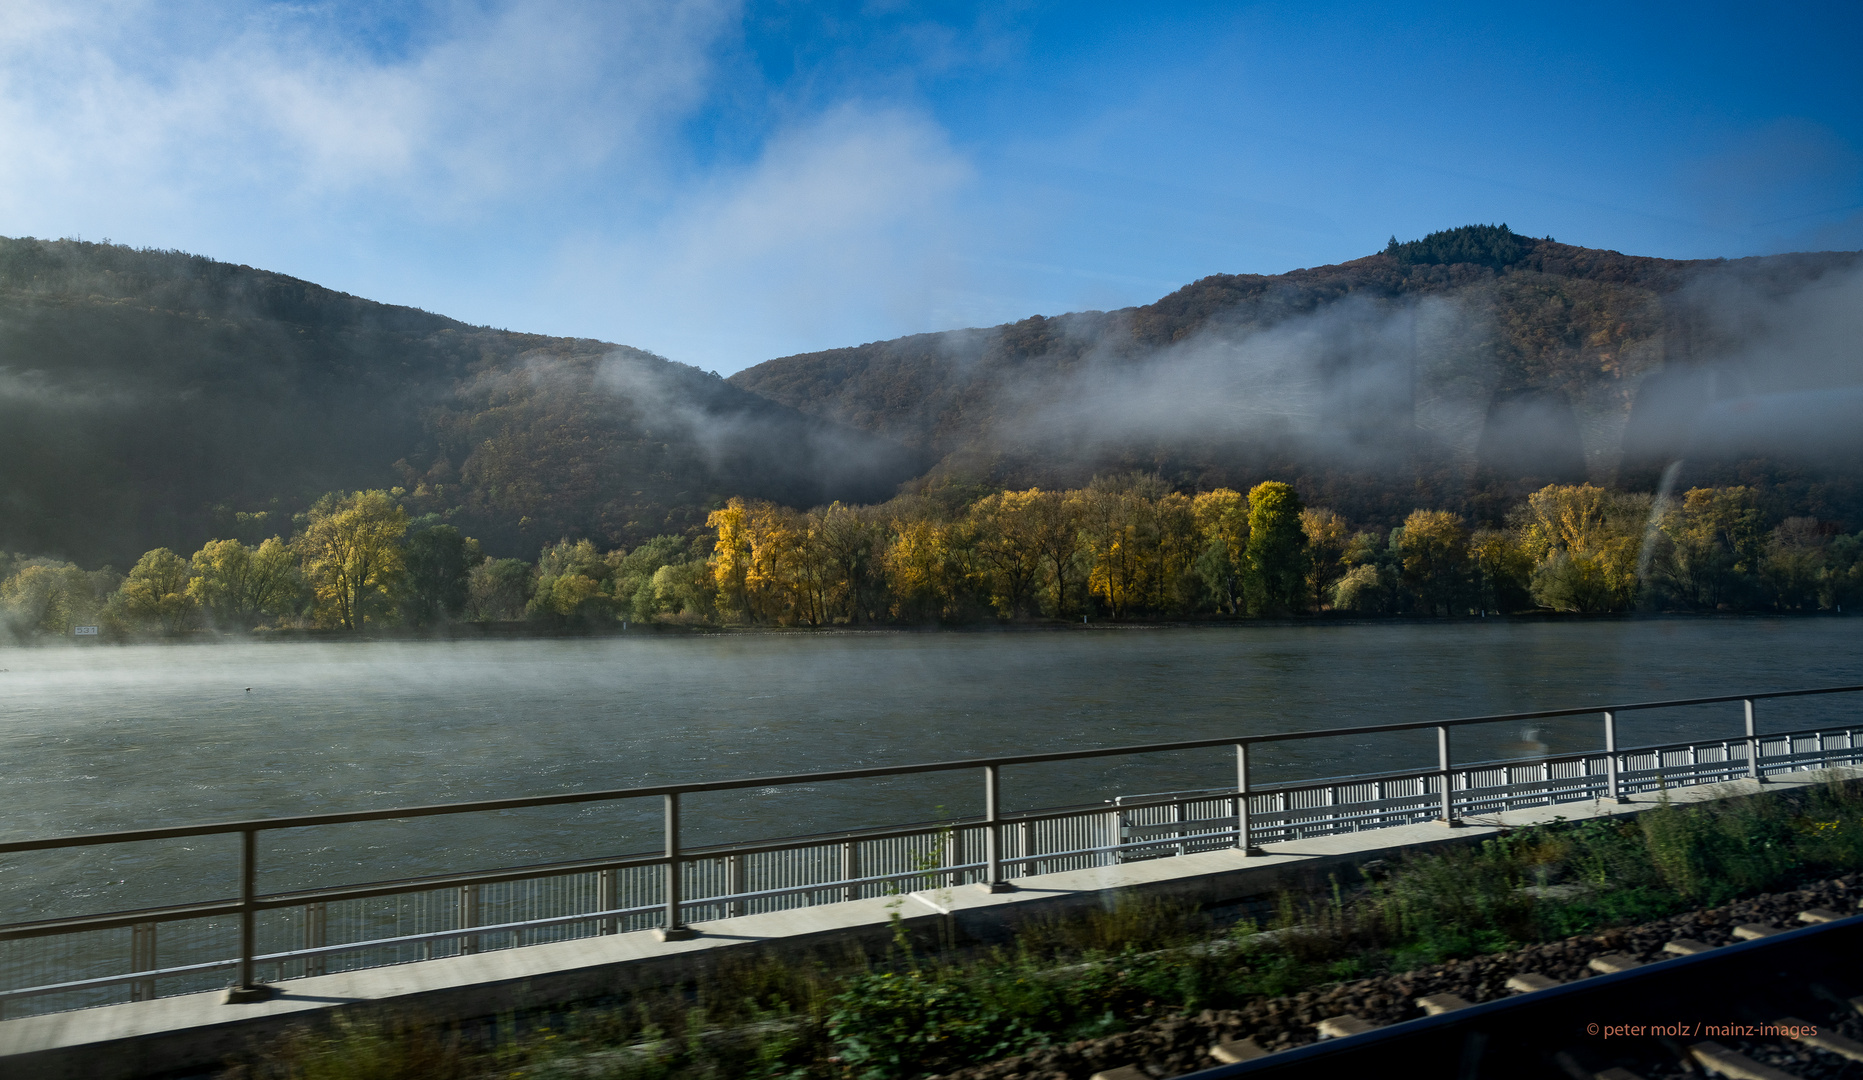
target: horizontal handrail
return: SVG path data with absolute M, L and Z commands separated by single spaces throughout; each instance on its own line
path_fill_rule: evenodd
M 103 833 L 83 833 L 32 840 L 0 842 L 0 854 L 255 831 L 263 831 L 596 802 L 929 773 L 1234 746 L 1459 727 L 1469 725 L 1830 694 L 1863 692 L 1863 685 L 1852 685 L 1524 712 L 1275 733 L 1008 756 L 661 785 L 326 814 L 265 818 Z
M 487 871 L 395 879 L 257 895 L 252 899 L 255 910 L 270 910 L 404 894 L 668 864 L 664 853 L 638 853 L 588 860 L 533 864 Z M 907 839 L 988 825 L 985 817 L 973 815 L 945 820 L 683 849 L 680 862 L 774 853 L 842 843 Z M 243 909 L 240 900 L 229 899 L 0 925 L 0 941 L 235 915 Z M 1156 801 L 1086 804 L 1071 807 L 1004 813 L 998 821 L 1004 826 L 1070 819 L 1092 814 L 1236 797 L 1234 788 L 1212 788 L 1134 797 Z M 1434 769 L 1415 769 L 1344 775 L 1251 786 L 1250 797 L 1266 797 L 1352 785 L 1435 777 Z M 983 863 L 965 863 L 864 878 L 691 899 L 690 904 L 725 902 L 976 869 Z M 1345 819 L 1378 815 L 1342 813 L 1343 809 L 1362 805 L 1439 800 L 1440 793 L 1424 792 L 1342 804 L 1250 811 L 1257 822 L 1315 814 Z M 1605 756 L 1605 751 L 1593 750 L 1546 756 L 1488 760 L 1455 765 L 1456 774 L 1513 766 L 1573 763 Z M 1525 786 L 1600 786 L 1605 778 L 1599 775 L 1529 780 L 1455 790 L 1458 798 Z M 1056 859 L 1133 847 L 1160 846 L 1168 841 L 1147 841 L 1036 855 L 1003 857 L 1004 864 Z M 1619 756 L 1682 750 L 1701 743 L 1697 740 L 1618 748 Z M 1788 739 L 1832 730 L 1832 724 L 1764 734 L 1765 739 Z M 1700 763 L 1701 768 L 1726 770 L 1745 767 L 1743 759 Z M 1621 771 L 1624 780 L 1665 771 L 1660 767 Z M 1143 828 L 1193 825 L 1225 819 L 1207 817 Z M 1745 739 L 1733 736 L 1720 742 L 1741 746 Z

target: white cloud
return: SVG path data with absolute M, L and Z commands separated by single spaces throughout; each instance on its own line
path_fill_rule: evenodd
M 480 212 L 496 200 L 539 192 L 567 173 L 583 172 L 619 157 L 639 162 L 656 129 L 689 108 L 705 92 L 708 48 L 735 12 L 725 2 L 583 4 L 520 0 L 484 9 L 462 4 L 433 12 L 419 47 L 384 57 L 360 40 L 342 37 L 316 8 L 14 0 L 0 35 L 0 208 L 12 220 L 77 220 L 126 205 L 145 212 L 249 212 L 262 219 L 265 203 L 365 197 L 395 202 L 395 209 L 444 218 Z
M 728 372 L 773 355 L 940 326 L 939 306 L 952 298 L 960 273 L 958 255 L 967 240 L 956 203 L 972 177 L 971 167 L 935 124 L 914 112 L 849 105 L 774 138 L 754 165 L 695 190 L 648 233 L 577 244 L 552 289 L 571 291 L 600 324 L 616 326 L 624 339 L 687 362 Z

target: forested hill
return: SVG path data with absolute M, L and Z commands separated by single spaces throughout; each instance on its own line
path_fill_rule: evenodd
M 1213 274 L 1143 307 L 1035 318 L 997 327 L 921 335 L 771 360 L 730 377 L 732 384 L 812 414 L 885 435 L 940 459 L 930 480 L 979 488 L 1078 485 L 1097 472 L 1138 468 L 1184 488 L 1239 487 L 1273 476 L 1297 480 L 1303 491 L 1362 520 L 1399 519 L 1414 503 L 1457 506 L 1482 518 L 1543 482 L 1583 480 L 1650 486 L 1665 462 L 1686 455 L 1700 471 L 1773 448 L 1741 445 L 1700 452 L 1701 413 L 1716 399 L 1777 389 L 1755 354 L 1801 292 L 1842 280 L 1854 287 L 1860 252 L 1687 262 L 1640 257 L 1520 236 L 1501 226 L 1472 226 L 1438 233 L 1349 262 L 1274 276 Z M 1821 357 L 1817 385 L 1863 383 L 1863 365 L 1853 351 L 1849 359 Z
M 326 490 L 405 486 L 413 509 L 445 513 L 496 553 L 526 555 L 567 534 L 619 546 L 702 522 L 706 506 L 731 495 L 754 495 L 794 504 L 884 499 L 926 463 L 888 440 L 802 414 L 694 369 L 625 346 L 492 330 L 408 308 L 378 304 L 284 276 L 185 254 L 80 242 L 0 238 L 0 548 L 123 567 L 152 546 L 191 552 L 209 537 L 291 535 L 290 516 Z

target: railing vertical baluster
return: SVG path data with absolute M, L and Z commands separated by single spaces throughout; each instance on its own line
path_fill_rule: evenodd
M 1018 825 L 1019 854 L 1024 861 L 1018 863 L 1022 868 L 1022 875 L 1033 876 L 1039 872 L 1039 863 L 1032 858 L 1036 853 L 1035 823 L 1030 820 L 1024 820 Z
M 1760 750 L 1760 743 L 1756 733 L 1755 705 L 1753 698 L 1743 699 L 1748 759 L 1748 777 L 1756 782 L 1763 783 L 1767 781 L 1761 770 L 1759 762 Z
M 1014 887 L 1003 876 L 1001 857 L 1000 814 L 1000 775 L 998 766 L 987 764 L 984 768 L 985 779 L 985 878 L 982 883 L 986 891 L 994 893 L 1013 891 Z
M 680 805 L 678 792 L 663 795 L 665 838 L 665 884 L 664 891 L 665 907 L 664 924 L 656 931 L 661 941 L 689 940 L 697 936 L 697 931 L 682 922 L 682 865 L 680 841 Z
M 1454 815 L 1453 802 L 1453 776 L 1451 768 L 1450 738 L 1448 725 L 1438 725 L 1436 729 L 1438 739 L 1439 761 L 1439 774 L 1441 786 L 1441 815 L 1438 820 L 1445 826 L 1456 827 L 1462 824 Z
M 860 864 L 858 848 L 858 841 L 848 840 L 841 845 L 841 874 L 843 882 L 851 882 L 860 876 Z M 842 891 L 842 899 L 849 902 L 858 898 L 859 887 L 852 884 L 845 884 Z
M 727 882 L 727 891 L 734 896 L 747 892 L 744 855 L 731 855 L 726 858 Z M 746 904 L 742 899 L 730 901 L 727 907 L 728 915 L 732 917 L 743 916 L 746 912 Z
M 1605 801 L 1613 803 L 1623 802 L 1620 783 L 1619 757 L 1617 751 L 1617 738 L 1614 712 L 1608 710 L 1603 713 L 1604 719 L 1607 786 Z
M 275 994 L 275 990 L 256 981 L 252 960 L 256 952 L 256 842 L 257 828 L 248 827 L 240 830 L 241 846 L 240 875 L 241 904 L 240 909 L 240 951 L 237 984 L 229 990 L 225 1000 L 231 1004 L 251 1003 L 267 1000 Z

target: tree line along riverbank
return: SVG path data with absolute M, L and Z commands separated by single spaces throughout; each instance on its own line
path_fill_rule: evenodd
M 1813 613 L 1863 604 L 1863 536 L 1809 516 L 1767 519 L 1755 488 L 1694 488 L 1667 498 L 1584 485 L 1550 485 L 1532 493 L 1497 523 L 1475 526 L 1451 510 L 1417 509 L 1392 529 L 1356 525 L 1327 507 L 1306 505 L 1292 485 L 1267 481 L 1248 490 L 1173 491 L 1155 476 L 1129 473 L 1071 490 L 996 491 L 967 499 L 910 494 L 876 506 L 831 505 L 807 511 L 734 498 L 710 512 L 704 529 L 655 537 L 629 551 L 566 538 L 543 549 L 535 561 L 494 557 L 439 515 L 410 516 L 403 489 L 328 494 L 268 539 L 266 514 L 237 515 L 248 538 L 215 539 L 188 557 L 163 547 L 150 551 L 125 573 L 0 552 L 0 628 L 15 639 L 87 631 L 111 638 L 259 628 L 350 632 L 523 623 L 545 633 L 634 624 L 709 626 L 979 625 L 1047 620 L 1212 620 L 1334 614 L 1436 616 L 1517 612 L 1734 611 Z

